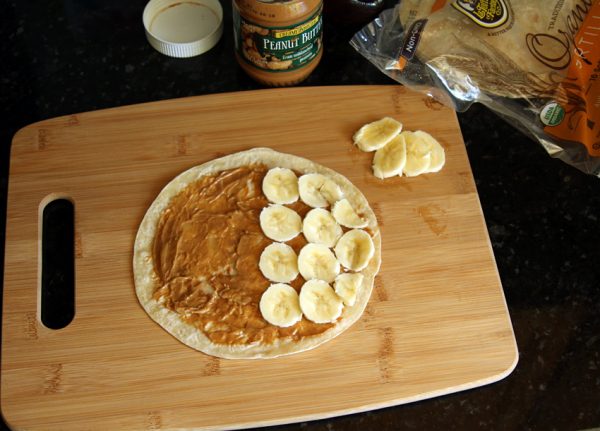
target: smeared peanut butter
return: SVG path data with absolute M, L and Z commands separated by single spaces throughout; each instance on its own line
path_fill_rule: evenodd
M 304 319 L 287 329 L 271 325 L 262 318 L 259 308 L 261 295 L 271 283 L 261 274 L 258 264 L 260 254 L 272 241 L 263 234 L 259 222 L 260 211 L 269 204 L 262 191 L 262 181 L 269 168 L 261 165 L 253 165 L 224 171 L 204 177 L 188 186 L 170 201 L 160 218 L 153 244 L 152 253 L 155 271 L 159 279 L 159 286 L 154 293 L 154 298 L 180 315 L 183 320 L 197 327 L 214 343 L 227 344 L 272 343 L 275 339 L 290 337 L 294 340 L 321 333 L 330 328 L 331 324 L 316 324 Z M 300 235 L 287 243 L 298 253 L 306 243 L 304 236 Z M 311 208 L 299 201 L 289 206 L 303 217 Z M 291 284 L 298 292 L 305 281 L 300 275 Z

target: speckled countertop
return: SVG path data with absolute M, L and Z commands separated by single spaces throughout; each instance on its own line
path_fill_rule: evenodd
M 426 401 L 326 420 L 268 428 L 274 430 L 376 430 L 426 429 L 578 430 L 600 427 L 600 180 L 582 173 L 560 161 L 551 158 L 536 144 L 481 106 L 474 106 L 459 118 L 514 327 L 521 358 L 513 374 L 495 384 Z M 238 68 L 232 55 L 231 5 L 225 0 L 225 33 L 217 47 L 202 56 L 188 60 L 172 59 L 158 54 L 147 43 L 140 23 L 144 0 L 26 1 L 6 0 L 3 4 L 0 29 L 0 89 L 0 229 L 0 259 L 3 263 L 8 162 L 11 137 L 20 128 L 35 121 L 61 115 L 156 100 L 260 88 Z M 303 85 L 395 84 L 360 57 L 347 43 L 352 31 L 325 24 L 325 53 L 321 64 Z

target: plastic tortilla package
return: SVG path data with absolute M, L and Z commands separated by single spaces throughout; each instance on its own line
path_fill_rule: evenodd
M 430 95 L 459 111 L 465 111 L 473 102 L 480 102 L 541 143 L 550 155 L 557 157 L 587 173 L 600 177 L 600 0 L 401 0 L 396 7 L 385 11 L 376 19 L 353 36 L 351 45 L 383 72 L 402 84 Z

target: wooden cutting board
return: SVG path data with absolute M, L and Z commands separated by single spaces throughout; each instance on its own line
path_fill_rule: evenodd
M 278 89 L 211 95 L 103 110 L 46 120 L 24 128 L 14 137 L 10 166 L 4 284 L 1 399 L 2 415 L 14 429 L 104 430 L 109 429 L 239 428 L 329 417 L 410 402 L 487 384 L 506 377 L 517 364 L 516 343 L 468 159 L 454 112 L 398 85 Z M 132 243 L 143 214 L 164 185 L 181 171 L 222 155 L 261 146 L 305 157 L 342 173 L 363 191 L 376 213 L 382 231 L 382 268 L 364 317 L 345 333 L 315 350 L 272 360 L 220 360 L 188 348 L 155 324 L 137 302 L 132 279 Z M 67 196 L 75 202 L 76 284 L 76 316 L 64 330 L 50 330 L 41 323 L 38 311 L 40 211 L 52 196 Z M 380 181 L 371 174 L 372 154 L 360 152 L 352 144 L 352 135 L 361 125 L 385 116 L 396 117 L 410 130 L 425 129 L 445 146 L 448 161 L 441 173 Z

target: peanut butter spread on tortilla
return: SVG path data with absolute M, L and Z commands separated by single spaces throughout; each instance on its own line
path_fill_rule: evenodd
M 305 319 L 286 329 L 268 324 L 262 317 L 258 306 L 261 296 L 271 283 L 261 273 L 258 265 L 260 254 L 272 241 L 263 234 L 259 222 L 260 211 L 269 204 L 262 191 L 262 181 L 269 168 L 262 165 L 251 165 L 208 175 L 191 184 L 172 199 L 160 218 L 153 243 L 152 254 L 158 285 L 153 297 L 169 309 L 178 313 L 184 321 L 195 326 L 216 344 L 230 344 L 271 343 L 279 338 L 290 337 L 295 340 L 321 333 L 330 328 L 332 324 L 316 324 Z M 307 242 L 301 234 L 287 243 L 298 253 Z M 289 206 L 303 217 L 311 208 L 299 201 Z M 300 275 L 291 284 L 298 292 L 305 281 Z

